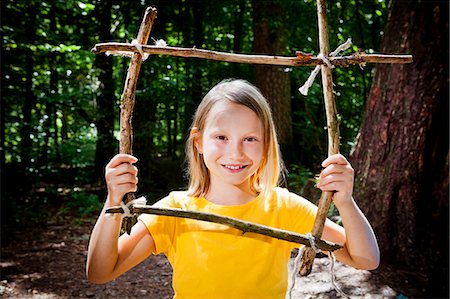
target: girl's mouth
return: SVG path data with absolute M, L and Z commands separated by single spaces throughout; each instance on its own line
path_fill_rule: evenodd
M 237 173 L 241 171 L 249 165 L 222 165 L 222 166 L 227 169 L 226 170 L 232 173 Z

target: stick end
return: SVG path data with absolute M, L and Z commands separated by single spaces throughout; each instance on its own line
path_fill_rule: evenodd
M 145 15 L 150 14 L 156 14 L 157 10 L 155 7 L 150 6 L 148 7 L 147 7 L 145 11 Z
M 302 258 L 300 267 L 299 272 L 299 274 L 302 276 L 308 276 L 311 272 L 314 261 L 316 254 L 316 252 L 311 247 L 307 247 L 304 252 L 303 254 L 303 258 Z

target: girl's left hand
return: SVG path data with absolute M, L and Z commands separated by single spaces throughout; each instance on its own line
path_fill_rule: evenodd
M 328 191 L 335 192 L 333 200 L 337 208 L 344 203 L 352 201 L 353 186 L 354 180 L 354 171 L 352 167 L 345 157 L 341 154 L 337 154 L 329 157 L 322 162 L 322 166 L 324 168 L 319 177 L 319 181 L 317 187 L 323 191 Z

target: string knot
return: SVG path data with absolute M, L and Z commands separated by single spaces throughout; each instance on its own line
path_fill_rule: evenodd
M 299 248 L 298 253 L 293 263 L 293 270 L 292 270 L 287 293 L 287 299 L 293 299 L 293 290 L 295 286 L 296 279 L 296 275 L 299 271 L 300 266 L 300 262 L 303 256 L 306 247 L 304 246 Z M 344 298 L 350 298 L 350 296 L 343 292 L 336 283 L 335 278 L 334 271 L 335 257 L 333 253 L 329 250 L 328 255 L 330 262 L 330 267 L 329 272 L 330 270 L 331 283 L 335 290 Z M 321 250 L 317 248 L 315 238 L 311 232 L 305 235 L 309 242 L 311 247 L 317 254 Z
M 295 277 L 296 275 L 299 271 L 300 266 L 300 262 L 303 256 L 305 248 L 307 247 L 304 246 L 299 248 L 298 253 L 295 259 L 294 260 L 294 264 L 293 269 L 291 273 L 290 283 L 289 285 L 287 294 L 288 294 L 287 298 L 290 299 L 292 298 L 293 292 L 292 294 L 295 284 Z M 320 252 L 320 248 L 319 250 L 316 245 L 315 238 L 312 234 L 313 233 L 307 233 L 306 236 L 309 242 L 311 247 L 316 253 Z
M 313 233 L 310 233 L 306 234 L 306 236 L 308 238 L 311 248 L 317 253 L 321 252 L 320 251 L 320 249 L 316 247 L 315 237 L 311 234 Z
M 333 66 L 330 61 L 326 56 L 321 53 L 320 52 L 317 56 L 317 58 L 322 60 L 330 69 L 333 69 L 334 68 L 334 64 Z
M 347 41 L 339 46 L 332 52 L 327 57 L 321 53 L 317 54 L 317 58 L 321 60 L 331 69 L 335 68 L 334 67 L 331 63 L 328 57 L 333 57 L 340 53 L 341 52 L 346 50 L 351 47 L 352 43 L 350 37 Z M 320 69 L 320 65 L 317 65 L 306 81 L 303 86 L 299 88 L 299 90 L 301 94 L 306 96 L 308 93 L 308 91 L 312 84 Z
M 122 216 L 122 218 L 129 218 L 134 216 L 136 214 L 131 212 L 130 208 L 134 205 L 145 205 L 146 203 L 146 198 L 143 196 L 140 197 L 132 200 L 125 204 L 126 203 L 122 202 L 120 204 L 120 209 L 121 207 L 123 211 Z M 110 215 L 114 215 L 112 214 L 106 214 L 107 216 Z
M 141 44 L 135 39 L 133 39 L 131 43 L 138 51 L 141 55 L 142 59 L 142 61 L 145 61 L 149 56 L 149 54 L 144 53 L 143 49 L 142 48 L 142 44 Z

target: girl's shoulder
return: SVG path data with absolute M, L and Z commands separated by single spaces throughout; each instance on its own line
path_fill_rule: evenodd
M 285 188 L 279 187 L 275 187 L 273 190 L 272 196 L 272 200 L 273 200 L 277 201 L 279 205 L 290 207 L 297 206 L 308 207 L 315 206 L 312 202 L 305 198 L 293 192 L 292 192 Z
M 189 195 L 188 191 L 187 190 L 183 190 L 181 191 L 174 191 L 170 192 L 167 196 L 158 201 L 156 204 L 158 206 L 170 208 L 181 208 L 186 207 L 191 205 L 194 200 L 195 202 L 195 197 Z
M 172 191 L 168 194 L 168 198 L 169 197 L 173 200 L 179 201 L 186 200 L 187 197 L 189 197 L 188 195 L 188 191 L 186 190 L 181 190 L 179 191 Z
M 272 196 L 274 196 L 278 199 L 285 200 L 289 200 L 302 198 L 302 197 L 292 192 L 285 188 L 281 187 L 275 187 L 273 190 Z

